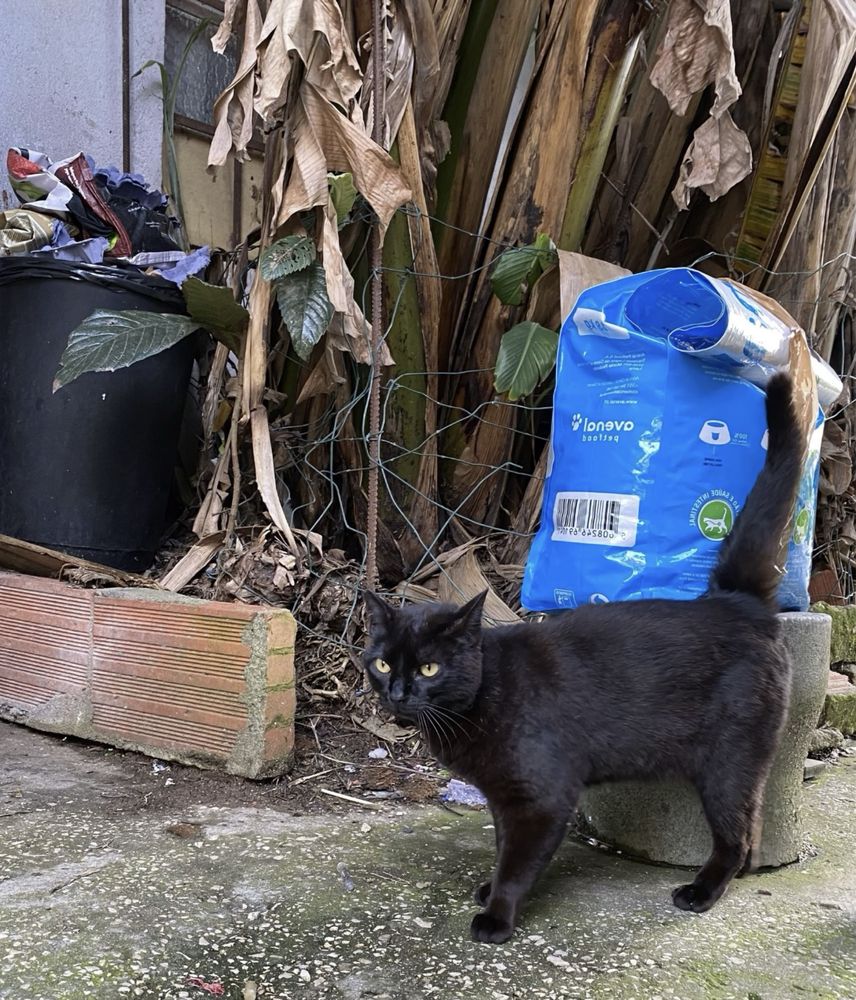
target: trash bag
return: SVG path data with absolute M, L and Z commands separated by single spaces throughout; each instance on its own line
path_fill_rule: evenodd
M 764 462 L 766 443 L 764 388 L 772 373 L 788 366 L 789 337 L 796 326 L 778 306 L 776 316 L 742 288 L 689 269 L 668 269 L 619 278 L 585 290 L 563 325 L 559 341 L 552 431 L 540 526 L 533 541 L 525 569 L 521 600 L 526 609 L 546 611 L 588 603 L 647 598 L 692 599 L 705 591 L 719 544 L 727 536 Z M 804 610 L 807 606 L 823 412 L 820 408 L 806 460 L 779 598 L 783 610 Z M 841 392 L 841 382 L 823 361 L 811 359 L 821 407 L 829 405 Z

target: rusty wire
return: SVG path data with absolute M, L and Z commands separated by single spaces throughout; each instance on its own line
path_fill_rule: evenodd
M 373 227 L 371 245 L 371 294 L 372 308 L 371 365 L 369 411 L 369 463 L 367 497 L 366 587 L 374 592 L 378 583 L 377 562 L 377 542 L 379 499 L 380 445 L 380 387 L 381 375 L 380 352 L 383 323 L 383 281 L 382 260 L 383 238 L 380 222 Z M 385 42 L 383 26 L 383 0 L 372 0 L 372 64 L 374 104 L 372 138 L 377 145 L 383 146 L 385 114 Z

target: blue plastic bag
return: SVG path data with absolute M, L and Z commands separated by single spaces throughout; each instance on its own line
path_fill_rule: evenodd
M 705 591 L 719 543 L 727 536 L 765 460 L 766 434 L 763 386 L 775 370 L 787 366 L 789 329 L 781 320 L 733 286 L 688 269 L 669 269 L 620 278 L 585 290 L 560 330 L 552 432 L 540 527 L 530 549 L 522 589 L 522 606 L 543 611 L 609 601 L 648 598 L 692 599 Z M 785 574 L 778 594 L 783 609 L 807 608 L 822 422 L 821 410 L 802 479 Z M 813 359 L 821 400 L 831 401 L 842 388 L 835 375 Z

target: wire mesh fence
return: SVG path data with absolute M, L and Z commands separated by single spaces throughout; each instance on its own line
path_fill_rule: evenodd
M 381 532 L 408 543 L 410 553 L 397 580 L 386 574 L 386 592 L 418 599 L 436 591 L 438 578 L 444 578 L 444 594 L 464 598 L 444 553 L 462 544 L 481 547 L 512 607 L 526 551 L 535 529 L 535 516 L 522 529 L 514 516 L 525 492 L 539 496 L 544 477 L 543 455 L 550 433 L 551 384 L 548 380 L 536 397 L 513 402 L 494 394 L 470 401 L 449 388 L 472 375 L 492 383 L 492 368 L 436 369 L 395 366 L 382 379 L 377 434 Z M 360 593 L 365 582 L 368 527 L 365 507 L 354 494 L 370 470 L 370 381 L 359 365 L 350 364 L 345 394 L 334 386 L 316 396 L 312 414 L 298 422 L 293 413 L 271 423 L 272 438 L 282 444 L 276 477 L 285 508 L 295 527 L 324 539 L 324 549 L 343 549 L 346 557 L 333 573 L 324 557 L 309 553 L 301 584 L 274 595 L 252 592 L 252 583 L 232 579 L 250 599 L 275 601 L 292 607 L 304 632 L 335 639 L 350 653 L 355 652 L 355 624 L 361 609 Z M 845 450 L 835 460 L 850 462 L 850 389 L 856 364 L 856 344 L 849 327 L 853 298 L 851 253 L 841 253 L 806 270 L 769 270 L 751 261 L 719 253 L 702 253 L 690 265 L 704 269 L 712 263 L 744 282 L 761 272 L 776 279 L 776 297 L 783 307 L 796 313 L 815 310 L 832 299 L 842 307 L 833 337 L 808 331 L 812 346 L 829 345 L 828 358 L 845 384 L 845 391 L 828 415 L 828 422 L 839 427 Z M 846 600 L 856 596 L 851 546 L 856 543 L 856 497 L 850 487 L 852 472 L 832 478 L 825 473 L 831 450 L 825 444 L 815 559 L 835 569 Z M 488 255 L 473 267 L 450 274 L 417 272 L 411 268 L 383 266 L 383 274 L 398 277 L 398 292 L 384 320 L 382 342 L 389 340 L 409 285 L 421 276 L 455 283 L 489 270 L 511 245 L 456 226 L 448 226 L 488 245 Z M 316 628 L 301 610 L 306 608 L 307 593 L 332 576 L 345 593 L 336 631 Z M 483 424 L 509 436 L 505 460 L 487 463 L 460 447 L 461 431 Z M 240 527 L 258 532 L 269 528 L 251 490 L 244 490 L 238 505 Z M 411 410 L 413 402 L 436 409 L 436 427 L 402 432 L 400 412 Z M 494 484 L 504 499 L 490 517 L 474 513 L 469 501 L 483 489 Z M 414 465 L 430 448 L 440 471 L 432 490 L 424 489 L 414 473 Z M 467 492 L 457 493 L 449 485 L 456 469 L 467 467 Z M 809 300 L 802 295 L 807 278 L 820 277 L 821 292 Z M 364 315 L 371 282 L 369 273 L 361 288 Z M 516 540 L 514 561 L 504 561 L 511 539 Z M 229 560 L 229 551 L 219 562 L 222 573 Z M 412 216 L 416 211 L 412 205 L 400 211 Z M 443 221 L 429 216 L 434 225 L 447 226 Z M 433 578 L 433 589 L 424 585 Z

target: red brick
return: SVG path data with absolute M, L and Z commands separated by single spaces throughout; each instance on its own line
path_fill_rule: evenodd
M 225 768 L 232 773 L 254 778 L 282 773 L 287 767 L 293 746 L 295 700 L 294 677 L 295 622 L 288 611 L 246 605 L 191 600 L 160 591 L 136 590 L 85 591 L 56 581 L 0 573 L 0 618 L 5 624 L 0 641 L 0 716 L 43 729 L 66 733 L 193 764 Z

